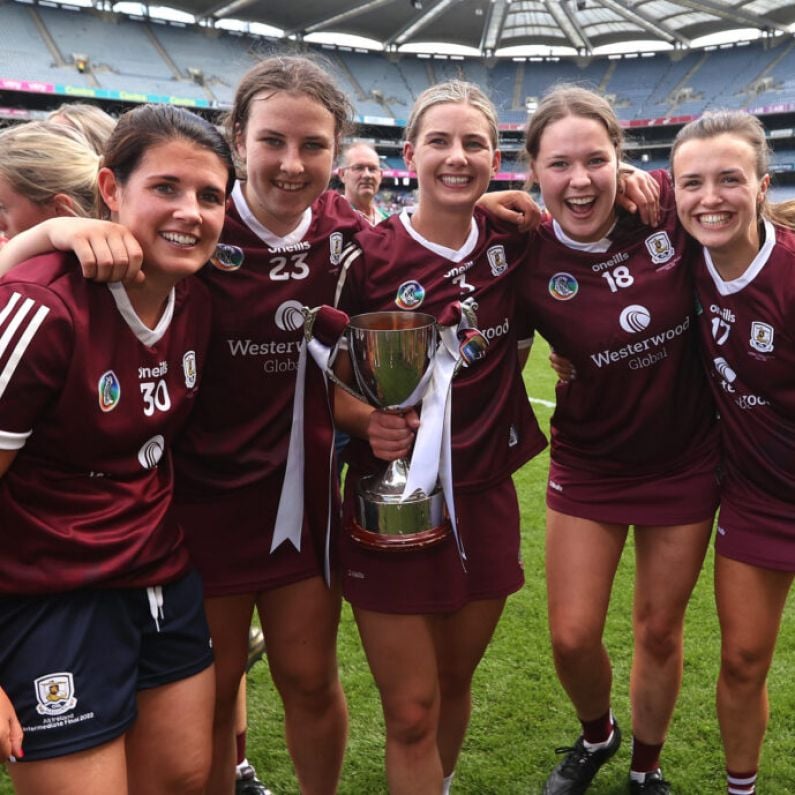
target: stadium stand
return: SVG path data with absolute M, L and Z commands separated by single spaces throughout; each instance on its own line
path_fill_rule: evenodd
M 570 81 L 602 91 L 612 101 L 621 120 L 630 128 L 630 155 L 649 168 L 667 164 L 667 149 L 679 124 L 713 107 L 745 107 L 770 118 L 769 126 L 778 126 L 774 167 L 784 182 L 795 181 L 795 42 L 790 36 L 705 49 L 600 57 L 489 59 L 369 52 L 347 47 L 291 44 L 287 46 L 317 52 L 328 61 L 351 98 L 361 123 L 377 138 L 388 169 L 400 171 L 404 168 L 399 152 L 401 132 L 415 97 L 434 81 L 458 77 L 478 82 L 493 98 L 506 131 L 521 130 L 534 103 L 553 84 Z M 0 2 L 0 105 L 9 121 L 27 117 L 31 109 L 54 107 L 66 96 L 120 103 L 147 101 L 172 102 L 219 113 L 230 105 L 238 79 L 262 55 L 286 45 L 274 39 L 204 26 L 154 20 L 101 10 L 7 0 Z M 519 174 L 524 169 L 517 157 L 521 135 L 504 132 L 504 172 Z

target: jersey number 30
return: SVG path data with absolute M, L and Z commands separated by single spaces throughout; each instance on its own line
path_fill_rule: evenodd
M 144 404 L 144 414 L 148 417 L 152 416 L 156 410 L 167 412 L 171 407 L 171 403 L 170 398 L 165 380 L 161 379 L 156 382 L 144 382 L 140 383 L 140 387 Z

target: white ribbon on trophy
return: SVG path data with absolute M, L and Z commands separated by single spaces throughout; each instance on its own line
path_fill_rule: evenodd
M 307 351 L 312 357 L 322 373 L 328 401 L 328 379 L 326 375 L 334 361 L 339 344 L 329 347 L 313 336 L 308 341 L 306 332 L 300 342 L 292 415 L 292 422 L 285 473 L 274 528 L 270 553 L 274 552 L 284 541 L 289 541 L 300 553 L 304 511 L 304 476 L 305 464 L 304 425 Z M 326 581 L 330 583 L 330 547 L 332 494 L 328 489 L 327 524 L 325 537 L 324 570 Z M 334 447 L 332 443 L 330 451 L 329 469 L 333 463 Z M 305 310 L 305 324 L 310 322 L 311 310 Z
M 463 310 L 457 325 L 439 327 L 439 341 L 430 371 L 431 381 L 422 401 L 421 421 L 417 433 L 410 463 L 407 481 L 400 501 L 411 499 L 419 490 L 425 495 L 431 494 L 436 487 L 437 477 L 442 486 L 452 530 L 461 559 L 466 562 L 466 554 L 458 532 L 454 501 L 452 467 L 451 428 L 451 383 L 462 361 L 460 349 L 459 332 L 473 327 Z

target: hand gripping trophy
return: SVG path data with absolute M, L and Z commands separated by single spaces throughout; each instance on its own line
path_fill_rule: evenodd
M 362 478 L 357 487 L 355 516 L 350 531 L 356 541 L 370 548 L 382 550 L 417 549 L 437 543 L 446 537 L 455 528 L 450 441 L 450 407 L 452 379 L 461 366 L 468 366 L 485 355 L 487 341 L 477 329 L 474 312 L 467 304 L 455 303 L 438 321 L 429 315 L 415 312 L 389 311 L 362 314 L 350 318 L 347 331 L 348 349 L 360 394 L 343 385 L 346 390 L 381 410 L 401 412 L 422 403 L 421 420 L 410 463 L 403 459 L 391 462 L 383 474 Z

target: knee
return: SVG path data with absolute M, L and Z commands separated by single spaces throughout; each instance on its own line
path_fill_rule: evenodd
M 602 643 L 600 634 L 580 625 L 569 624 L 552 627 L 551 643 L 556 666 L 566 668 L 579 665 L 583 660 L 600 649 Z
M 405 746 L 417 745 L 429 739 L 435 743 L 437 724 L 438 707 L 435 699 L 408 699 L 401 702 L 384 706 L 384 713 L 387 732 L 391 739 Z
M 210 772 L 210 748 L 209 744 L 204 752 L 198 752 L 194 751 L 186 752 L 173 760 L 173 764 L 169 770 L 165 771 L 158 792 L 170 795 L 200 795 L 204 792 Z
M 650 616 L 637 622 L 635 629 L 635 645 L 648 656 L 661 663 L 680 656 L 682 652 L 682 625 L 680 621 L 672 621 L 660 616 Z
M 319 712 L 323 712 L 338 701 L 344 699 L 337 669 L 337 665 L 310 670 L 296 671 L 273 677 L 287 709 L 289 705 L 300 703 L 304 709 L 313 709 Z
M 768 673 L 770 662 L 770 657 L 765 650 L 749 648 L 738 645 L 730 645 L 724 644 L 721 651 L 721 668 L 720 675 L 723 682 L 729 686 L 740 687 L 759 687 L 763 686 Z

